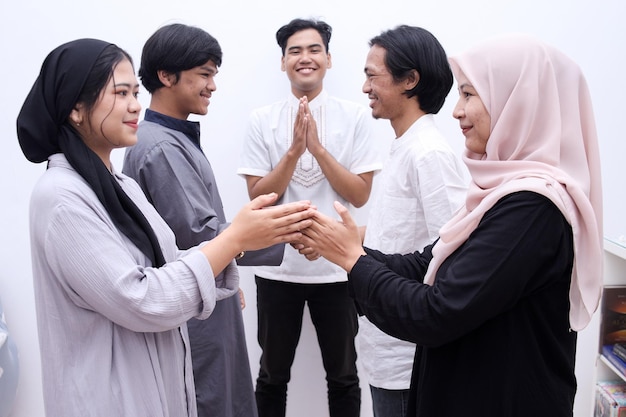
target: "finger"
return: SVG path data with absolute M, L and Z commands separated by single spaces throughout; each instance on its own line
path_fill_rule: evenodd
M 334 205 L 334 207 L 337 212 L 340 216 L 343 222 L 346 226 L 346 227 L 351 228 L 357 227 L 355 222 L 354 221 L 347 208 L 339 202 L 335 200 Z
M 311 253 L 313 254 L 309 254 L 305 255 L 305 258 L 310 261 L 314 261 L 320 258 L 321 257 L 320 255 L 316 253 Z
M 268 194 L 261 195 L 250 201 L 252 202 L 247 204 L 253 209 L 260 209 L 264 207 L 268 206 L 276 202 L 278 195 L 275 193 L 270 193 Z
M 299 249 L 299 253 L 305 255 L 314 255 L 318 253 L 312 248 L 304 245 L 300 245 L 303 246 Z
M 286 221 L 282 219 L 270 228 L 271 232 L 276 235 L 284 235 L 299 232 L 299 236 L 302 236 L 301 230 L 308 228 L 311 224 L 313 222 L 309 219 L 303 219 L 291 221 Z M 295 241 L 300 241 L 296 238 L 285 242 L 288 243 Z
M 266 213 L 270 215 L 271 218 L 278 219 L 291 215 L 299 213 L 306 212 L 306 215 L 302 217 L 310 217 L 313 210 L 310 205 L 310 202 L 306 201 L 297 201 L 299 202 L 294 202 L 266 208 L 267 212 Z

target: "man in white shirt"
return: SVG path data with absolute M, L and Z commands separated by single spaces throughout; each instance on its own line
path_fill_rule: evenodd
M 336 200 L 355 207 L 363 206 L 368 200 L 374 174 L 381 166 L 369 137 L 369 116 L 365 107 L 329 96 L 323 87 L 323 79 L 332 62 L 328 47 L 332 27 L 321 21 L 295 19 L 277 31 L 276 38 L 282 50 L 281 69 L 286 72 L 291 84 L 291 92 L 285 100 L 257 109 L 252 113 L 242 152 L 239 174 L 246 178 L 250 199 L 270 191 L 278 193 L 280 202 L 310 200 L 322 212 L 333 213 L 332 203 Z M 257 288 L 258 338 L 262 351 L 259 374 L 256 384 L 256 395 L 259 417 L 285 416 L 287 385 L 301 330 L 304 305 L 308 305 L 317 335 L 327 378 L 330 417 L 358 417 L 360 413 L 360 391 L 356 365 L 356 350 L 354 344 L 358 323 L 355 307 L 347 292 L 347 277 L 345 271 L 322 258 L 310 261 L 287 245 L 282 266 L 255 268 Z
M 364 235 L 364 246 L 385 252 L 405 254 L 419 250 L 436 239 L 440 228 L 464 202 L 467 183 L 466 168 L 436 127 L 433 115 L 440 110 L 454 82 L 444 49 L 433 35 L 420 27 L 400 26 L 384 32 L 370 40 L 370 47 L 365 66 L 366 80 L 362 89 L 369 97 L 373 118 L 389 119 L 396 136 L 379 179 L 378 194 L 373 198 Z M 375 417 L 405 417 L 415 349 L 415 344 L 397 339 L 382 332 L 362 315 L 359 319 L 359 350 L 360 358 L 369 380 Z

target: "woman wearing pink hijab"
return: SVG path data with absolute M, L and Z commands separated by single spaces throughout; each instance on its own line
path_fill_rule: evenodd
M 549 417 L 572 416 L 576 384 L 574 372 L 577 332 L 586 326 L 599 303 L 602 280 L 602 203 L 598 144 L 590 97 L 584 77 L 578 66 L 561 52 L 526 35 L 510 35 L 493 39 L 450 59 L 460 96 L 452 116 L 458 120 L 465 140 L 464 158 L 472 177 L 464 207 L 440 230 L 440 238 L 430 246 L 407 256 L 385 254 L 362 247 L 357 227 L 345 208 L 336 204 L 342 223 L 320 213 L 301 241 L 349 272 L 349 289 L 361 313 L 390 335 L 417 343 L 408 416 L 433 417 L 459 416 L 544 416 Z

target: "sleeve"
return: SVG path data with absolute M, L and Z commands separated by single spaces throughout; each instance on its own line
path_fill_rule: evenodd
M 268 141 L 274 138 L 266 138 L 263 125 L 270 122 L 269 120 L 263 120 L 270 117 L 270 115 L 259 110 L 255 110 L 251 114 L 248 122 L 240 156 L 239 168 L 237 170 L 237 174 L 241 176 L 249 175 L 254 176 L 263 177 L 272 171 L 273 167 L 271 161 L 270 150 L 268 145 Z
M 0 301 L 0 416 L 9 416 L 13 406 L 17 390 L 19 375 L 19 360 L 17 347 L 8 331 L 8 327 L 4 319 L 2 303 Z
M 410 274 L 424 274 L 423 254 L 417 254 L 388 256 L 369 252 L 369 256 L 361 257 L 349 275 L 349 280 L 353 296 L 364 314 L 383 331 L 395 337 L 426 346 L 438 346 L 465 335 L 488 320 L 512 308 L 524 297 L 545 283 L 548 275 L 545 271 L 546 265 L 567 264 L 567 250 L 571 251 L 571 229 L 558 209 L 546 198 L 530 192 L 520 192 L 505 197 L 487 212 L 470 238 L 441 265 L 433 286 L 422 284 Z
M 182 257 L 159 268 L 145 267 L 139 257 L 148 262 L 140 251 L 131 252 L 130 245 L 115 227 L 110 227 L 92 211 L 73 206 L 57 206 L 43 232 L 42 255 L 70 300 L 79 307 L 99 313 L 119 325 L 137 332 L 159 332 L 176 328 L 193 317 L 203 319 L 210 315 L 216 303 L 216 285 L 210 264 L 204 255 L 197 248 L 186 251 Z
M 216 211 L 223 209 L 214 207 L 215 202 L 221 201 L 215 194 L 218 188 L 213 179 L 205 179 L 194 161 L 194 156 L 181 146 L 176 143 L 162 141 L 145 155 L 143 163 L 139 164 L 137 180 L 150 201 L 175 233 L 178 246 L 182 248 L 188 248 L 212 239 L 228 225 L 220 220 Z
M 368 172 L 379 172 L 382 168 L 382 163 L 379 155 L 378 148 L 371 135 L 372 129 L 372 121 L 370 116 L 362 106 L 358 106 L 356 117 L 357 119 L 355 129 L 355 133 L 353 151 L 353 160 L 349 168 L 352 173 L 356 174 L 360 174 Z
M 462 205 L 465 199 L 467 189 L 465 180 L 458 172 L 455 157 L 452 153 L 437 150 L 428 152 L 415 162 L 416 167 L 412 171 L 414 176 L 413 180 L 415 196 L 419 196 L 419 201 L 422 206 L 429 238 L 433 240 L 438 237 L 440 228 L 451 219 L 456 210 Z

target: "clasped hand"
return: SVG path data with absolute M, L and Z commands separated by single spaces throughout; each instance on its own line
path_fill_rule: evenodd
M 300 100 L 300 102 L 294 125 L 292 148 L 296 150 L 298 155 L 302 155 L 307 149 L 314 157 L 322 147 L 322 146 L 318 136 L 317 126 L 315 121 L 311 114 L 307 97 L 303 96 Z
M 229 227 L 231 233 L 239 238 L 240 246 L 244 250 L 257 250 L 280 243 L 286 243 L 298 240 L 303 235 L 300 231 L 312 224 L 311 218 L 316 211 L 309 201 L 301 201 L 272 206 L 278 198 L 276 192 L 264 195 L 258 196 L 243 207 L 235 217 Z
M 360 257 L 366 254 L 362 246 L 360 232 L 347 208 L 338 202 L 334 202 L 334 206 L 341 219 L 341 221 L 332 218 L 318 211 L 313 212 L 310 226 L 301 230 L 302 235 L 300 239 L 291 242 L 293 247 L 310 260 L 318 259 L 320 255 L 349 272 Z

